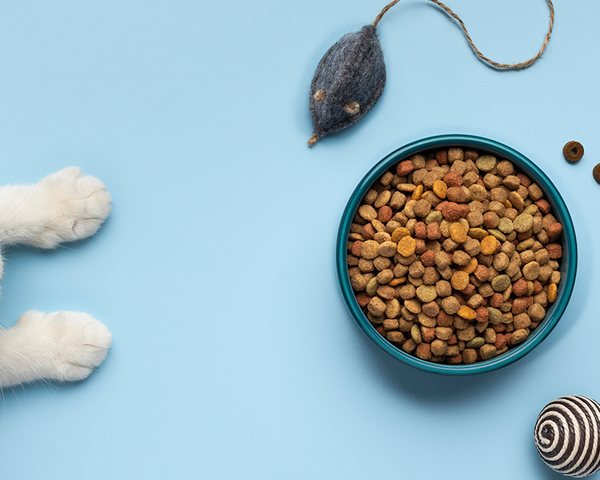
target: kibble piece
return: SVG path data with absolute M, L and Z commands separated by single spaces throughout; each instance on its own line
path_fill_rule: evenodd
M 455 222 L 450 225 L 450 233 L 452 240 L 459 244 L 465 242 L 467 239 L 467 231 L 459 222 Z
M 487 360 L 495 356 L 497 352 L 495 345 L 489 344 L 484 344 L 479 350 L 479 354 L 482 359 L 483 360 Z
M 469 348 L 465 348 L 461 353 L 462 353 L 462 359 L 463 363 L 467 364 L 471 364 L 475 362 L 477 358 L 477 351 L 474 349 Z
M 451 296 L 444 298 L 442 301 L 442 308 L 445 312 L 445 313 L 449 315 L 453 315 L 457 313 L 460 308 L 460 304 L 456 298 L 452 296 Z
M 497 249 L 497 245 L 498 241 L 497 240 L 494 236 L 490 235 L 487 236 L 481 240 L 481 253 L 485 255 L 492 255 Z
M 505 274 L 501 275 L 499 275 L 493 278 L 492 283 L 491 281 L 492 287 L 496 292 L 502 292 L 509 288 L 511 285 L 511 280 L 509 276 Z
M 474 320 L 476 316 L 476 314 L 474 310 L 468 306 L 466 305 L 462 305 L 459 309 L 457 313 L 459 316 L 467 320 Z
M 421 285 L 416 289 L 416 293 L 417 297 L 421 302 L 425 303 L 433 301 L 437 298 L 437 294 L 436 287 L 432 285 Z
M 458 271 L 453 274 L 451 281 L 451 284 L 453 288 L 459 291 L 463 290 L 468 286 L 469 282 L 469 276 L 466 272 Z
M 415 252 L 416 244 L 415 239 L 409 236 L 404 236 L 398 243 L 397 252 L 404 257 L 410 257 Z
M 531 261 L 524 266 L 522 270 L 523 271 L 523 275 L 526 280 L 532 281 L 537 279 L 540 273 L 541 268 L 538 262 L 534 261 Z
M 525 341 L 528 335 L 528 334 L 527 330 L 523 329 L 518 329 L 513 332 L 510 336 L 509 343 L 512 347 L 519 344 Z
M 519 233 L 523 233 L 529 230 L 533 227 L 533 219 L 532 215 L 526 213 L 522 213 L 516 217 L 513 223 L 514 229 L 516 231 Z
M 483 155 L 478 157 L 475 163 L 478 169 L 483 172 L 489 172 L 495 168 L 497 161 L 496 157 L 489 155 Z
M 377 211 L 370 205 L 362 205 L 358 210 L 358 214 L 365 220 L 370 221 L 376 218 L 377 218 Z
M 445 341 L 438 339 L 431 341 L 431 353 L 434 355 L 440 356 L 441 355 L 445 355 L 447 350 L 448 345 Z
M 578 142 L 574 141 L 569 141 L 564 145 L 563 150 L 563 154 L 567 160 L 571 163 L 578 161 L 581 159 L 584 153 L 584 149 L 582 145 Z
M 379 256 L 379 243 L 374 240 L 368 240 L 363 242 L 360 249 L 360 254 L 364 259 L 371 260 Z

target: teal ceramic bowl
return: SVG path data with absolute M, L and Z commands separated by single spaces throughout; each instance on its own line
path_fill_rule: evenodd
M 442 135 L 422 139 L 401 147 L 384 158 L 369 171 L 355 189 L 345 209 L 338 232 L 336 255 L 338 279 L 345 302 L 351 314 L 359 326 L 370 339 L 385 352 L 403 363 L 429 372 L 448 375 L 464 375 L 488 372 L 504 367 L 518 360 L 530 352 L 545 339 L 554 328 L 564 313 L 572 293 L 576 276 L 577 262 L 577 252 L 576 237 L 571 217 L 563 199 L 551 180 L 530 160 L 516 150 L 490 139 L 467 135 Z M 527 175 L 540 186 L 544 193 L 544 198 L 551 204 L 554 215 L 563 226 L 563 231 L 561 241 L 563 245 L 563 258 L 561 262 L 561 279 L 556 300 L 547 310 L 545 318 L 524 343 L 494 358 L 468 365 L 462 364 L 456 365 L 440 364 L 422 360 L 406 353 L 389 342 L 378 333 L 363 313 L 355 298 L 349 281 L 346 246 L 352 219 L 362 199 L 370 187 L 383 173 L 401 160 L 409 157 L 414 154 L 428 150 L 455 146 L 474 149 L 481 153 L 490 153 L 499 158 L 511 160 L 519 170 Z

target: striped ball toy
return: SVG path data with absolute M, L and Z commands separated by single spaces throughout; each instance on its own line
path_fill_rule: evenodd
M 565 475 L 577 478 L 588 476 L 600 470 L 600 404 L 594 400 L 583 396 L 572 395 L 560 398 L 548 404 L 539 415 L 534 428 L 534 439 L 539 454 L 546 464 L 554 470 Z

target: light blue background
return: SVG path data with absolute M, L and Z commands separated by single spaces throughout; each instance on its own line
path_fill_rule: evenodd
M 380 103 L 358 124 L 307 149 L 306 142 L 312 132 L 307 103 L 309 85 L 319 59 L 338 38 L 371 22 L 386 2 L 315 0 L 292 2 L 265 0 L 258 2 L 151 1 L 147 2 L 14 2 L 4 5 L 0 17 L 0 182 L 34 181 L 67 165 L 77 165 L 104 180 L 113 196 L 114 212 L 95 238 L 51 252 L 17 249 L 7 252 L 1 309 L 3 325 L 10 326 L 26 309 L 87 311 L 106 324 L 114 335 L 114 345 L 104 365 L 86 381 L 69 387 L 43 384 L 5 391 L 0 414 L 0 452 L 2 479 L 201 478 L 205 479 L 410 478 L 506 479 L 559 478 L 538 459 L 532 439 L 532 425 L 543 405 L 559 396 L 577 393 L 600 399 L 598 364 L 600 261 L 597 251 L 599 188 L 590 170 L 600 160 L 598 58 L 600 3 L 588 0 L 556 1 L 556 25 L 548 50 L 537 64 L 525 71 L 501 73 L 486 67 L 472 55 L 457 25 L 426 1 L 404 0 L 386 15 L 379 27 L 389 79 Z M 354 187 L 370 167 L 395 148 L 422 137 L 445 133 L 484 135 L 514 147 L 542 167 L 563 194 L 576 226 L 581 259 L 574 294 L 563 319 L 545 342 L 530 355 L 503 370 L 475 377 L 451 378 L 422 373 L 395 362 L 367 340 L 344 307 L 335 276 L 334 249 L 339 218 Z M 448 1 L 465 21 L 478 47 L 495 61 L 522 61 L 536 54 L 547 28 L 548 8 L 543 0 Z M 584 143 L 586 156 L 571 166 L 562 157 L 562 146 L 571 139 Z

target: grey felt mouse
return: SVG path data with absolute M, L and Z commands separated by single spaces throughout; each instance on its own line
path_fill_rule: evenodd
M 319 63 L 312 81 L 310 90 L 309 105 L 315 131 L 307 143 L 312 147 L 318 140 L 330 133 L 346 128 L 361 119 L 373 106 L 381 96 L 386 82 L 386 70 L 381 46 L 377 34 L 377 25 L 385 13 L 400 0 L 394 0 L 379 13 L 372 25 L 365 26 L 359 31 L 346 34 L 327 51 Z M 459 23 L 472 49 L 479 59 L 489 66 L 499 70 L 521 69 L 530 66 L 541 56 L 547 45 L 553 28 L 554 12 L 551 0 L 547 0 L 550 10 L 550 26 L 542 47 L 536 56 L 524 62 L 512 64 L 503 64 L 495 62 L 484 56 L 474 45 L 461 19 L 449 8 L 437 0 L 429 0 L 442 9 Z

